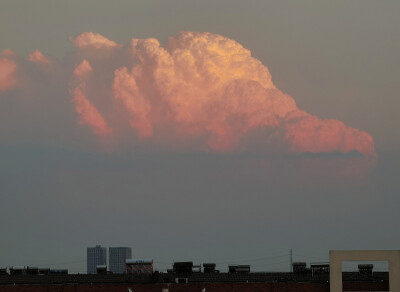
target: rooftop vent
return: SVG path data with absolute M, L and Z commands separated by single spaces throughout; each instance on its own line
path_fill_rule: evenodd
M 38 275 L 39 273 L 39 269 L 38 267 L 28 266 L 26 270 L 26 273 L 30 275 Z
M 10 267 L 10 275 L 26 275 L 26 273 L 27 267 L 25 266 L 12 266 L 14 267 Z
M 192 273 L 193 266 L 193 262 L 175 262 L 173 265 L 173 272 L 176 273 Z
M 325 275 L 329 274 L 330 270 L 330 265 L 328 264 L 311 264 L 311 268 L 312 276 L 319 275 Z
M 359 273 L 361 274 L 371 276 L 373 275 L 373 264 L 360 264 L 358 265 Z
M 294 262 L 293 265 L 293 272 L 297 274 L 299 274 L 307 272 L 306 266 L 306 262 Z
M 249 273 L 250 271 L 250 265 L 231 265 L 233 266 L 229 266 L 229 273 Z
M 107 266 L 105 265 L 97 265 L 96 268 L 97 274 L 107 274 Z
M 215 273 L 216 271 L 216 264 L 214 263 L 203 263 L 203 267 L 204 273 Z

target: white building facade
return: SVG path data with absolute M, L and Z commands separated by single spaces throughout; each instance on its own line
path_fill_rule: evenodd
M 96 274 L 96 267 L 99 265 L 107 265 L 107 248 L 103 247 L 100 246 L 102 245 L 97 245 L 94 247 L 88 247 L 87 250 L 87 274 Z

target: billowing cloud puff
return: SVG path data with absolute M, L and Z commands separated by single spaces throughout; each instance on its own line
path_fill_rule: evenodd
M 282 92 L 274 84 L 269 70 L 246 49 L 235 41 L 219 35 L 208 33 L 182 32 L 168 40 L 164 47 L 155 39 L 132 39 L 128 45 L 122 46 L 98 34 L 86 31 L 72 40 L 78 51 L 67 60 L 63 77 L 69 76 L 69 80 L 59 80 L 63 85 L 68 84 L 79 123 L 90 127 L 96 135 L 126 142 L 133 134 L 140 138 L 131 143 L 154 143 L 160 146 L 164 143 L 178 147 L 190 145 L 191 149 L 228 152 L 241 151 L 247 146 L 246 140 L 255 135 L 260 145 L 275 147 L 277 152 L 290 153 L 347 153 L 356 151 L 364 155 L 375 155 L 373 139 L 369 134 L 346 125 L 340 121 L 332 119 L 325 120 L 311 115 L 298 108 L 293 98 Z M 15 71 L 15 64 L 3 57 L 0 76 L 0 91 L 9 88 Z M 41 59 L 36 52 L 32 59 Z
M 140 135 L 152 125 L 160 122 L 158 107 L 164 105 L 163 113 L 179 130 L 180 135 L 194 139 L 203 139 L 209 148 L 220 151 L 233 150 L 250 129 L 261 127 L 270 129 L 281 135 L 272 135 L 265 139 L 271 139 L 275 136 L 282 136 L 290 152 L 309 152 L 314 153 L 338 151 L 345 153 L 355 150 L 363 154 L 374 154 L 374 148 L 371 136 L 361 131 L 345 126 L 342 122 L 335 120 L 322 120 L 307 114 L 297 108 L 294 99 L 283 93 L 275 87 L 268 69 L 252 56 L 249 51 L 233 40 L 215 34 L 205 33 L 182 32 L 176 37 L 170 38 L 164 49 L 156 39 L 132 39 L 131 44 L 131 51 L 136 62 L 129 73 L 126 67 L 115 70 L 114 95 L 124 100 L 125 105 L 136 123 L 130 124 L 138 129 Z
M 16 66 L 15 62 L 9 59 L 5 58 L 0 58 L 0 91 L 3 91 L 8 90 L 12 88 L 17 84 L 17 80 L 15 75 L 17 66 Z M 10 50 L 8 53 L 11 52 Z
M 115 71 L 115 75 L 113 87 L 114 95 L 114 99 L 120 99 L 124 106 L 131 116 L 130 126 L 138 129 L 138 133 L 140 137 L 149 137 L 153 135 L 152 125 L 150 120 L 149 115 L 151 108 L 149 101 L 146 97 L 142 95 L 136 83 L 135 79 L 128 71 L 126 67 L 120 69 Z
M 36 51 L 31 52 L 28 60 L 32 62 L 37 63 L 50 64 L 51 62 L 38 50 L 34 50 Z
M 112 129 L 108 127 L 106 122 L 98 110 L 85 96 L 84 91 L 86 87 L 86 83 L 82 83 L 73 90 L 73 97 L 72 102 L 74 103 L 77 113 L 81 116 L 80 124 L 87 124 L 92 127 L 94 133 L 100 135 L 106 135 L 111 133 Z
M 89 62 L 85 59 L 76 67 L 75 68 L 73 74 L 80 79 L 83 79 L 88 74 L 93 71 L 93 70 Z
M 292 152 L 297 152 L 324 153 L 338 151 L 338 152 L 347 153 L 355 150 L 363 154 L 374 154 L 374 145 L 372 137 L 368 134 L 362 131 L 346 126 L 343 122 L 332 119 L 321 120 L 314 116 L 298 110 L 293 114 L 297 115 L 291 119 L 290 114 L 284 125 L 284 130 L 285 136 L 291 148 Z
M 75 39 L 71 39 L 71 40 L 75 45 L 78 48 L 96 48 L 94 49 L 111 48 L 117 47 L 121 45 L 119 45 L 113 41 L 110 40 L 99 34 L 91 32 L 86 32 L 81 34 L 77 37 Z
M 105 120 L 96 107 L 88 99 L 85 94 L 86 86 L 84 80 L 93 70 L 90 64 L 87 60 L 83 60 L 74 70 L 74 74 L 78 79 L 80 83 L 76 86 L 72 92 L 73 97 L 72 101 L 78 114 L 80 115 L 80 124 L 84 125 L 86 124 L 90 126 L 95 134 L 104 136 L 111 133 L 112 129 L 108 127 Z

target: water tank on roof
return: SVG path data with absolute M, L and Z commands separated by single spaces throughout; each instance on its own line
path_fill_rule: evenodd
M 96 269 L 97 274 L 107 274 L 107 265 L 98 265 L 97 264 Z

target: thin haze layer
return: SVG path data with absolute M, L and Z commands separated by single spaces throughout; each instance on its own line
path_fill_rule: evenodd
M 263 141 L 284 153 L 321 153 L 336 152 L 345 153 L 356 151 L 364 155 L 375 155 L 373 139 L 368 133 L 346 126 L 343 122 L 333 119 L 323 120 L 298 109 L 293 98 L 280 91 L 273 83 L 269 70 L 258 60 L 252 57 L 250 51 L 235 41 L 217 34 L 188 32 L 182 32 L 170 38 L 165 46 L 161 46 L 158 40 L 152 38 L 146 39 L 132 39 L 129 45 L 120 45 L 98 34 L 86 32 L 72 40 L 77 48 L 75 55 L 67 60 L 72 63 L 73 71 L 59 76 L 70 76 L 69 81 L 60 78 L 59 82 L 71 85 L 70 90 L 80 123 L 91 127 L 96 135 L 106 136 L 114 140 L 122 140 L 131 134 L 126 132 L 126 125 L 142 140 L 152 143 L 162 143 L 164 138 L 177 147 L 185 147 L 189 141 L 191 147 L 212 151 L 227 152 L 242 150 L 251 132 L 257 133 L 257 141 Z M 2 57 L 3 67 L 0 77 L 0 90 L 11 89 L 16 83 L 12 74 L 16 69 L 11 57 Z M 31 59 L 44 60 L 38 53 L 32 53 Z M 62 64 L 64 72 L 70 70 L 71 64 Z

